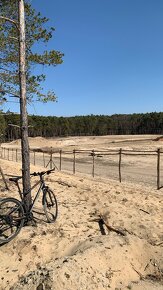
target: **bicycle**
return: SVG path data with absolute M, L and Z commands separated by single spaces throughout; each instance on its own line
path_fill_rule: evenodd
M 34 220 L 33 214 L 33 210 L 35 203 L 39 196 L 42 190 L 42 203 L 44 212 L 49 223 L 53 223 L 56 219 L 58 214 L 58 209 L 57 200 L 52 190 L 45 184 L 44 176 L 49 174 L 56 169 L 51 169 L 51 170 L 34 173 L 30 174 L 30 176 L 39 176 L 39 181 L 34 184 L 28 192 L 24 193 L 20 190 L 19 180 L 23 178 L 21 176 L 10 178 L 8 179 L 15 183 L 18 189 L 19 194 L 21 201 L 17 199 L 12 197 L 8 197 L 0 200 L 0 244 L 4 244 L 10 241 L 16 237 L 25 223 L 29 221 Z M 32 191 L 38 184 L 40 184 L 39 188 L 32 202 L 28 211 L 26 210 L 24 202 L 24 195 L 26 195 Z

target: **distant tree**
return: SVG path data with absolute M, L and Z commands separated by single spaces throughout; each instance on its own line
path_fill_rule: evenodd
M 29 125 L 34 126 L 29 128 L 29 135 L 33 137 L 40 136 L 47 137 L 62 136 L 73 135 L 71 136 L 80 135 L 99 135 L 132 134 L 163 134 L 163 113 L 161 112 L 159 113 L 122 115 L 104 116 L 93 115 L 85 116 L 68 117 L 40 116 L 29 116 Z M 11 114 L 7 114 L 2 116 L 0 124 L 0 132 L 4 132 L 4 136 L 6 136 L 7 140 L 15 139 L 20 137 L 20 130 L 8 126 L 9 122 L 20 126 L 19 119 L 19 115 Z
M 4 117 L 1 113 L 0 111 L 0 142 L 3 140 L 5 140 L 6 128 L 6 122 Z

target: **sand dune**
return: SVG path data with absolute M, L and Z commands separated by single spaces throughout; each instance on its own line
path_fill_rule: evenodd
M 84 149 L 84 148 L 88 149 L 92 148 L 96 149 L 102 149 L 112 147 L 119 147 L 117 148 L 128 146 L 140 147 L 142 146 L 148 148 L 163 147 L 162 139 L 161 135 L 109 135 L 105 136 L 88 136 L 60 137 L 50 138 L 36 137 L 34 138 L 30 137 L 29 140 L 30 147 L 31 149 L 35 148 L 50 147 L 58 148 L 71 149 L 74 147 L 80 149 Z M 3 143 L 2 145 L 6 147 L 16 148 L 20 148 L 21 144 L 21 140 L 19 139 L 13 141 L 9 143 Z
M 59 205 L 59 215 L 55 224 L 48 224 L 43 221 L 38 222 L 37 227 L 28 226 L 23 228 L 20 233 L 14 240 L 0 248 L 1 261 L 0 266 L 0 289 L 10 289 L 14 290 L 25 289 L 84 290 L 122 289 L 145 290 L 163 290 L 163 206 L 163 189 L 156 191 L 148 186 L 148 190 L 143 186 L 125 183 L 121 184 L 112 180 L 103 180 L 69 175 L 64 173 L 57 172 L 47 178 L 47 182 L 56 194 Z M 1 166 L 6 174 L 20 174 L 20 165 L 15 163 L 1 160 Z M 99 214 L 105 219 L 106 224 L 123 233 L 124 235 L 118 234 L 103 225 L 103 231 L 99 226 Z M 10 184 L 11 192 L 1 191 L 1 196 L 17 196 L 14 187 Z M 31 170 L 41 170 L 42 168 L 33 166 Z M 1 190 L 4 188 L 1 180 Z

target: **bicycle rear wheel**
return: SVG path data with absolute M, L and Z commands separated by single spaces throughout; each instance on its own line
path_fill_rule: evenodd
M 23 226 L 24 222 L 24 210 L 22 205 L 20 201 L 14 198 L 5 198 L 0 201 L 0 244 L 3 244 L 8 242 L 15 238 L 16 236 L 20 231 Z
M 58 214 L 58 209 L 57 200 L 53 192 L 53 191 L 48 188 L 49 189 L 45 189 L 43 193 L 43 206 L 46 217 L 49 223 L 51 223 L 55 222 L 56 219 Z

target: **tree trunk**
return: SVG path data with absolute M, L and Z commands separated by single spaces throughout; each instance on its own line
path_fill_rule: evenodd
M 23 187 L 23 193 L 25 193 L 30 189 L 30 157 L 29 152 L 28 131 L 28 120 L 26 104 L 26 68 L 25 61 L 26 57 L 25 50 L 25 20 L 24 5 L 24 1 L 22 0 L 18 0 L 19 4 L 18 8 L 19 12 L 19 67 L 20 89 L 20 117 L 21 133 L 21 137 L 22 159 L 22 165 Z M 26 195 L 24 194 L 24 196 L 25 206 L 27 210 L 29 209 L 31 202 L 31 193 L 30 193 Z

